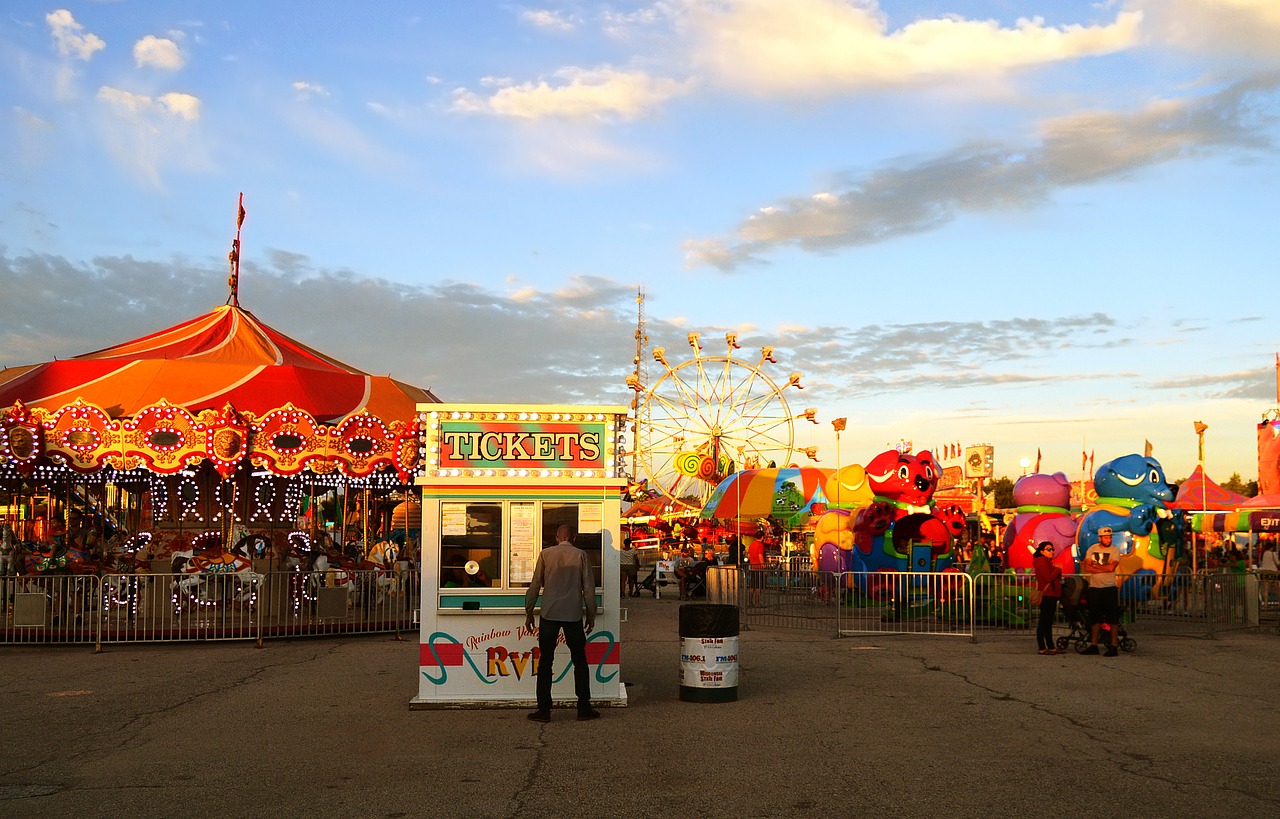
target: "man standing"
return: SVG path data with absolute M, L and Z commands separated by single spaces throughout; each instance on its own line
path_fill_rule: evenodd
M 551 720 L 553 665 L 554 655 L 559 636 L 563 632 L 573 665 L 579 721 L 600 718 L 600 713 L 591 708 L 589 673 L 585 650 L 586 635 L 593 631 L 596 613 L 595 583 L 586 553 L 573 546 L 573 529 L 566 523 L 557 529 L 557 545 L 542 550 L 537 558 L 531 582 L 525 596 L 525 628 L 532 631 L 534 624 L 534 608 L 542 591 L 541 614 L 539 624 L 539 656 L 536 686 L 537 710 L 527 715 L 530 720 L 545 723 Z
M 1082 653 L 1097 655 L 1101 623 L 1108 623 L 1111 627 L 1111 642 L 1104 656 L 1116 656 L 1119 637 L 1119 598 L 1116 571 L 1122 554 L 1112 543 L 1113 529 L 1105 526 L 1098 530 L 1098 543 L 1088 549 L 1083 562 L 1088 581 L 1087 598 L 1091 631 L 1091 645 Z

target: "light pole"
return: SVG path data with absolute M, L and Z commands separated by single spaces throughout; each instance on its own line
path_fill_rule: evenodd
M 1022 470 L 1022 476 L 1026 476 L 1032 463 L 1029 457 L 1024 456 L 1020 459 L 1019 463 Z

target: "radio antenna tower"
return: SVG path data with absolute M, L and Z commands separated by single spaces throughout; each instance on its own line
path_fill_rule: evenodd
M 637 321 L 635 333 L 636 344 L 634 361 L 634 372 L 631 381 L 633 392 L 631 404 L 633 423 L 632 427 L 633 447 L 631 454 L 631 474 L 634 481 L 639 475 L 638 455 L 643 446 L 648 446 L 649 419 L 643 416 L 648 412 L 648 403 L 640 400 L 641 394 L 647 390 L 648 379 L 647 366 L 648 337 L 645 325 L 645 295 L 643 287 L 637 287 Z

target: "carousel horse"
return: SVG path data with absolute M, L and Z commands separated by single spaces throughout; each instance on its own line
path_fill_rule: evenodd
M 17 569 L 15 554 L 18 541 L 12 526 L 6 522 L 0 526 L 0 576 L 15 574 Z
M 367 606 L 382 603 L 396 581 L 394 567 L 398 558 L 400 543 L 395 540 L 382 540 L 373 544 L 358 564 L 360 572 L 360 593 L 358 598 L 363 605 Z
M 137 573 L 143 555 L 150 554 L 153 535 L 149 531 L 130 534 L 120 530 L 108 542 L 108 551 L 103 564 L 102 588 L 105 599 L 109 605 L 128 607 L 131 615 L 135 612 L 142 580 Z
M 329 550 L 333 546 L 324 533 L 319 533 L 314 543 L 305 532 L 295 531 L 287 535 L 284 569 L 291 573 L 290 591 L 295 613 L 303 607 L 314 608 L 318 597 L 318 590 L 325 586 L 326 576 L 330 568 Z M 350 587 L 350 579 L 346 571 L 335 572 L 335 586 Z
M 180 577 L 174 579 L 175 609 L 180 609 L 184 602 L 197 606 L 214 606 L 226 603 L 256 603 L 258 588 L 264 578 L 254 570 L 252 560 L 243 554 L 223 549 L 221 533 L 207 530 L 193 538 L 190 548 L 173 554 L 171 566 L 172 572 Z M 237 546 L 245 542 L 243 537 Z

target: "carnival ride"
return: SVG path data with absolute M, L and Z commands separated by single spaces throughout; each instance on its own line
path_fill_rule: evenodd
M 439 401 L 430 391 L 353 368 L 274 329 L 240 306 L 238 296 L 239 223 L 227 305 L 169 328 L 95 352 L 34 365 L 7 368 L 0 376 L 0 495 L 7 565 L 19 570 L 18 591 L 54 587 L 36 580 L 68 576 L 103 577 L 98 596 L 109 605 L 133 610 L 142 581 L 134 573 L 170 574 L 174 614 L 211 607 L 262 608 L 263 572 L 285 569 L 288 534 L 301 526 L 309 537 L 323 535 L 338 539 L 374 572 L 384 571 L 398 550 L 382 547 L 394 525 L 392 505 L 407 500 L 421 461 L 416 405 Z M 417 533 L 400 529 L 400 544 Z M 367 599 L 380 595 L 375 581 Z
M 816 424 L 816 410 L 810 409 L 794 416 L 784 393 L 789 389 L 802 389 L 800 372 L 793 372 L 778 381 L 768 371 L 776 363 L 774 347 L 764 346 L 757 360 L 736 357 L 735 351 L 741 349 L 734 332 L 725 335 L 726 352 L 720 356 L 705 353 L 699 332 L 687 334 L 693 358 L 673 364 L 662 347 L 653 348 L 652 357 L 665 371 L 648 387 L 637 373 L 629 376 L 626 383 L 636 394 L 633 419 L 634 450 L 624 454 L 637 462 L 640 479 L 649 497 L 665 497 L 673 515 L 697 517 L 719 483 L 738 470 L 789 466 L 798 454 L 816 460 L 816 447 L 796 448 L 795 421 L 802 418 Z

